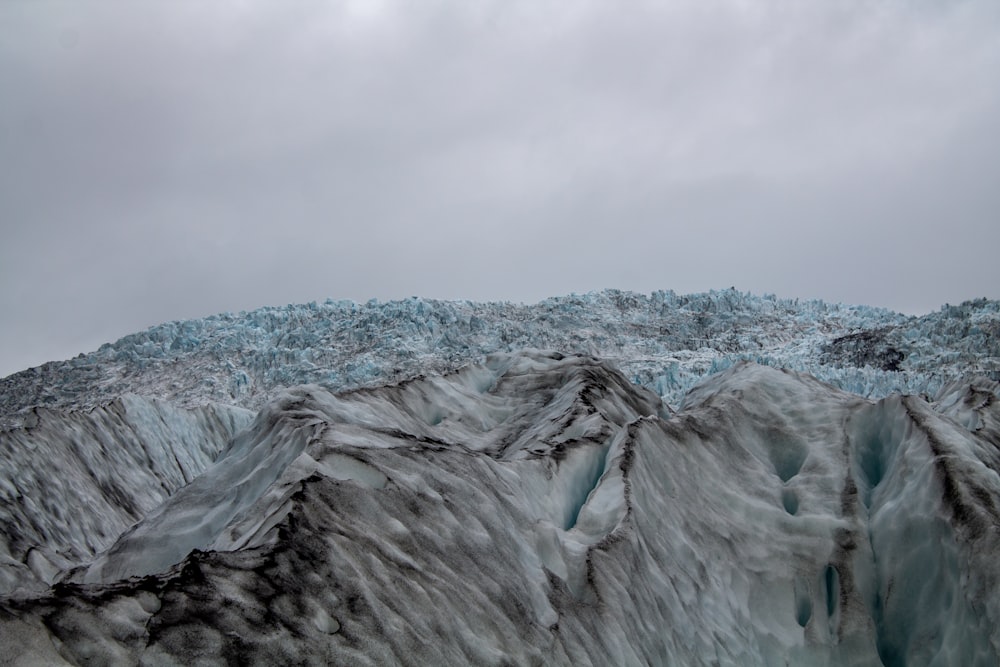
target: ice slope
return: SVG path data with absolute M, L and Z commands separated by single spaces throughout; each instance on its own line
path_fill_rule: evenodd
M 217 462 L 118 542 L 110 551 L 73 578 L 90 583 L 109 583 L 126 577 L 159 572 L 176 563 L 194 549 L 245 547 L 274 520 L 272 509 L 284 507 L 285 494 L 269 491 L 266 509 L 251 507 L 279 479 L 282 490 L 316 472 L 381 488 L 387 483 L 385 475 L 359 461 L 338 453 L 340 445 L 349 443 L 366 449 L 404 447 L 418 443 L 418 448 L 450 449 L 509 462 L 551 456 L 561 461 L 564 475 L 542 481 L 530 493 L 539 504 L 563 503 L 546 509 L 563 528 L 576 524 L 585 496 L 605 466 L 617 432 L 633 414 L 654 415 L 664 409 L 658 398 L 629 386 L 627 381 L 591 359 L 566 358 L 554 353 L 523 352 L 517 356 L 494 356 L 483 366 L 466 367 L 447 376 L 426 378 L 388 387 L 334 395 L 315 385 L 291 389 L 261 411 L 253 425 L 239 436 Z M 239 516 L 238 528 L 226 528 Z
M 271 308 L 159 325 L 68 361 L 51 363 L 0 379 L 0 427 L 17 425 L 34 405 L 75 408 L 99 405 L 127 392 L 164 398 L 181 407 L 217 401 L 258 410 L 280 388 L 315 382 L 333 391 L 396 381 L 424 373 L 447 371 L 490 354 L 532 347 L 593 354 L 613 362 L 634 382 L 655 391 L 674 406 L 699 379 L 744 360 L 807 372 L 846 390 L 876 398 L 897 391 L 934 394 L 946 383 L 976 373 L 1000 380 L 1000 303 L 983 300 L 972 301 L 921 317 L 908 317 L 881 309 L 754 296 L 733 289 L 683 296 L 668 291 L 642 295 L 613 290 L 549 299 L 534 305 L 434 301 L 415 298 L 384 303 L 333 302 Z
M 261 664 L 886 665 L 995 665 L 1000 644 L 997 549 L 1000 532 L 996 384 L 952 385 L 937 403 L 895 395 L 876 401 L 843 392 L 810 377 L 741 362 L 697 385 L 676 414 L 609 364 L 588 356 L 528 352 L 494 357 L 458 372 L 340 394 L 315 386 L 292 389 L 269 403 L 218 460 L 95 560 L 68 573 L 50 592 L 0 599 L 0 639 L 16 659 L 54 664 Z
M 162 401 L 128 395 L 87 411 L 52 411 L 40 408 L 33 411 L 24 427 L 0 433 L 0 595 L 21 587 L 45 589 L 62 569 L 89 558 L 111 545 L 121 533 L 167 499 L 172 493 L 193 480 L 227 447 L 234 434 L 250 422 L 254 414 L 239 407 L 211 405 L 185 411 Z

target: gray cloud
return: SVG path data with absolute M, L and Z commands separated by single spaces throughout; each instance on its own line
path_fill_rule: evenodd
M 989 0 L 954 2 L 637 2 L 627 9 L 599 2 L 301 2 L 284 3 L 7 2 L 0 9 L 0 215 L 4 242 L 0 247 L 0 374 L 75 353 L 159 321 L 331 296 L 363 300 L 409 296 L 523 300 L 606 287 L 692 291 L 721 287 L 870 304 L 917 312 L 976 296 L 1000 297 L 997 175 L 1000 171 L 1000 8 Z

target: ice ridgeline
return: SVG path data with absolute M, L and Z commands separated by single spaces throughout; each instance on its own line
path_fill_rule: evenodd
M 553 298 L 534 305 L 435 301 L 416 298 L 386 303 L 332 302 L 271 308 L 159 325 L 68 361 L 49 363 L 0 380 L 0 428 L 19 425 L 32 407 L 94 407 L 128 393 L 163 398 L 180 407 L 215 402 L 258 410 L 279 388 L 314 383 L 335 391 L 398 381 L 419 374 L 448 371 L 492 353 L 539 347 L 591 354 L 612 362 L 633 382 L 650 389 L 674 406 L 699 379 L 744 360 L 805 372 L 847 391 L 873 398 L 896 392 L 935 395 L 947 382 L 977 373 L 1000 380 L 1000 303 L 983 300 L 972 301 L 921 317 L 909 317 L 876 308 L 751 296 L 732 289 L 682 297 L 669 291 L 642 295 L 611 290 L 586 295 Z
M 696 386 L 677 413 L 606 363 L 588 356 L 526 352 L 496 356 L 449 374 L 334 395 L 317 385 L 289 389 L 267 404 L 246 427 L 202 412 L 213 440 L 232 426 L 236 430 L 221 456 L 106 548 L 56 573 L 48 566 L 37 573 L 56 584 L 0 599 L 0 644 L 26 664 L 383 664 L 738 665 L 996 665 L 1000 640 L 1000 527 L 1000 405 L 995 381 L 953 386 L 935 401 L 895 395 L 876 401 L 839 391 L 810 377 L 742 362 Z M 120 521 L 84 506 L 70 509 L 60 494 L 104 487 L 81 471 L 73 485 L 56 486 L 33 516 L 46 553 L 69 553 L 80 538 L 71 525 Z M 47 412 L 22 438 L 41 433 L 29 447 L 56 460 L 67 452 L 53 441 L 64 416 Z M 108 460 L 114 474 L 129 479 L 141 462 Z M 105 442 L 104 449 L 137 447 L 133 442 Z M 117 431 L 89 429 L 95 439 Z M 75 511 L 73 522 L 49 521 Z

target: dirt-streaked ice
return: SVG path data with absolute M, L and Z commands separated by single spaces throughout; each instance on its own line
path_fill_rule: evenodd
M 1000 467 L 997 386 L 988 380 L 946 386 L 937 402 L 899 394 L 876 400 L 846 393 L 808 376 L 742 361 L 696 385 L 675 413 L 608 363 L 592 357 L 532 351 L 495 356 L 448 374 L 336 394 L 316 385 L 290 389 L 266 405 L 253 421 L 238 422 L 222 455 L 99 553 L 74 553 L 46 567 L 50 591 L 22 590 L 0 602 L 0 638 L 27 664 L 62 659 L 74 664 L 255 664 L 878 665 L 996 665 L 1000 642 L 1000 570 L 993 555 L 1000 549 Z M 43 452 L 56 441 L 34 442 Z

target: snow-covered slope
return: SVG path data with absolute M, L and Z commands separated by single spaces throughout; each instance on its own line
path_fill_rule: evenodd
M 896 395 L 876 401 L 843 392 L 810 377 L 743 362 L 699 384 L 676 414 L 609 364 L 588 356 L 528 352 L 495 356 L 457 372 L 338 395 L 313 385 L 285 391 L 266 406 L 219 458 L 94 560 L 65 573 L 49 593 L 20 594 L 0 601 L 0 635 L 10 655 L 51 664 L 247 664 L 884 665 L 995 665 L 1000 647 L 1000 570 L 993 557 L 1000 545 L 1000 458 L 993 426 L 1000 416 L 995 385 L 953 386 L 939 403 Z
M 160 325 L 65 362 L 54 362 L 0 379 L 0 427 L 17 425 L 30 407 L 93 407 L 127 393 L 164 398 L 179 406 L 199 405 L 207 401 L 258 409 L 280 388 L 315 383 L 334 391 L 391 382 L 420 374 L 446 371 L 491 354 L 530 347 L 589 353 L 613 362 L 631 381 L 651 389 L 675 406 L 700 378 L 744 360 L 807 372 L 848 391 L 879 398 L 895 391 L 934 394 L 944 383 L 971 374 L 987 374 L 1000 381 L 1000 303 L 982 300 L 947 307 L 924 317 L 908 317 L 880 309 L 753 296 L 732 290 L 680 296 L 668 291 L 642 295 L 611 290 L 592 294 L 549 299 L 538 304 L 448 302 L 418 299 L 384 303 L 331 302 L 272 308 Z

